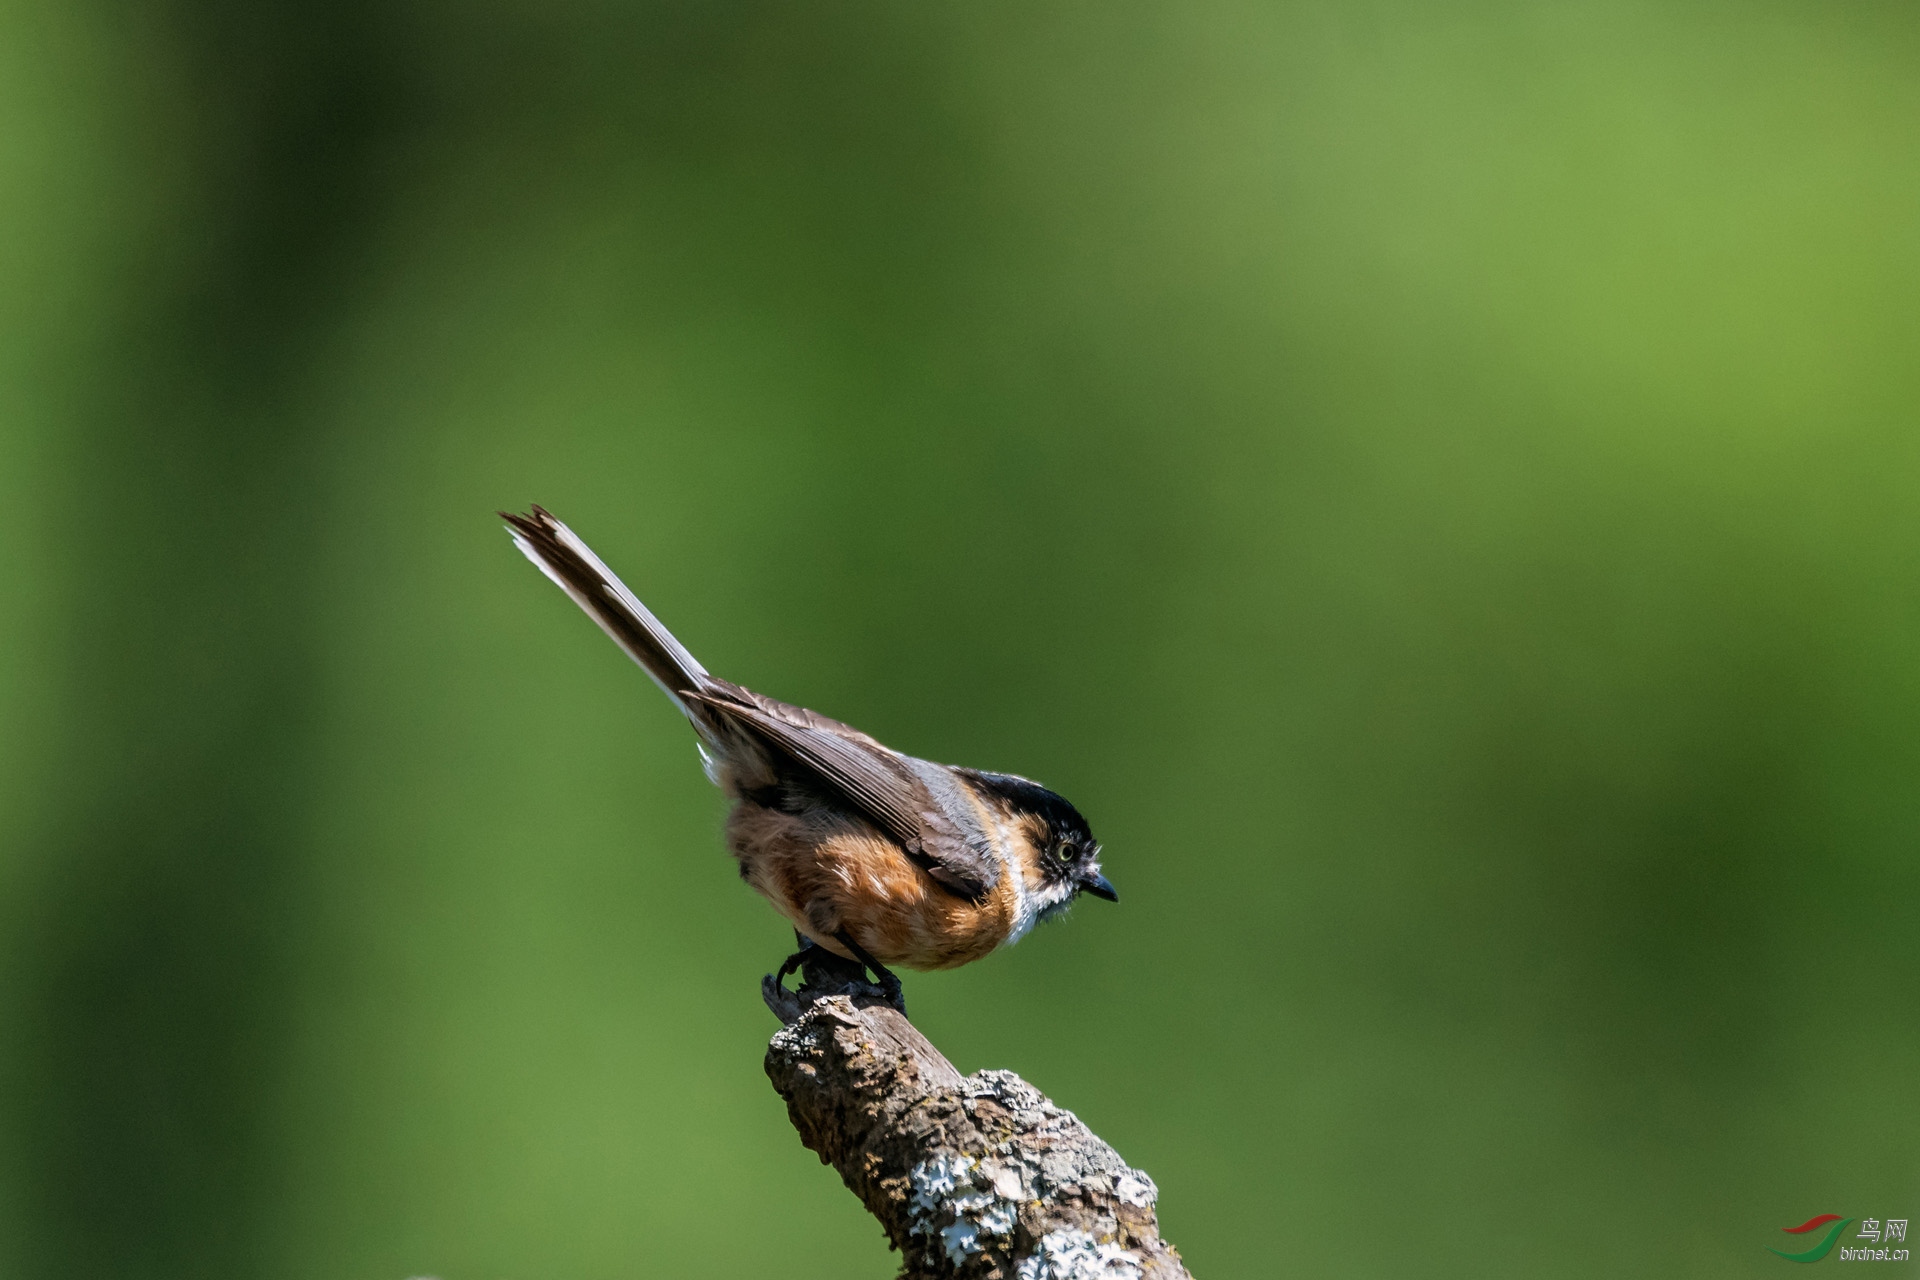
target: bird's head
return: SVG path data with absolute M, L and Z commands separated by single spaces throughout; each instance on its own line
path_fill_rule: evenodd
M 1014 775 L 965 770 L 964 774 L 988 796 L 1000 804 L 1024 838 L 1016 843 L 1016 855 L 1022 864 L 1014 869 L 1020 874 L 1042 920 L 1062 912 L 1082 892 L 1117 903 L 1118 893 L 1100 871 L 1100 847 L 1083 816 L 1066 799 L 1041 785 Z

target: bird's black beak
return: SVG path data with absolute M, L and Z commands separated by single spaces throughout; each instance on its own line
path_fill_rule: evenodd
M 1105 900 L 1117 903 L 1119 899 L 1116 889 L 1105 877 L 1097 873 L 1083 876 L 1080 881 L 1081 886 L 1085 891 Z

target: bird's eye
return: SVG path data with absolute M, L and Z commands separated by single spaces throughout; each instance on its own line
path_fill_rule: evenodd
M 1051 851 L 1054 860 L 1064 865 L 1072 861 L 1074 850 L 1073 845 L 1069 842 L 1064 840 L 1055 844 Z

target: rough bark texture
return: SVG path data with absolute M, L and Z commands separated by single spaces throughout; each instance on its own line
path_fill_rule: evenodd
M 1159 1237 L 1154 1210 L 1156 1186 L 1080 1122 L 1009 1071 L 982 1071 L 964 1078 L 879 990 L 834 963 L 808 964 L 805 983 L 796 996 L 769 977 L 762 994 L 784 1025 L 770 1043 L 765 1067 L 804 1143 L 834 1168 L 882 1225 L 903 1258 L 903 1280 L 1191 1280 L 1176 1251 Z

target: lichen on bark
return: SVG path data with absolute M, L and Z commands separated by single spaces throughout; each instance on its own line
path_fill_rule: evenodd
M 1191 1280 L 1176 1251 L 1158 1235 L 1155 1185 L 1077 1119 L 1010 1071 L 988 1070 L 963 1077 L 878 989 L 843 971 L 811 966 L 798 996 L 768 979 L 764 997 L 784 1024 L 769 1046 L 765 1067 L 803 1142 L 834 1168 L 882 1226 L 903 1259 L 904 1280 Z

